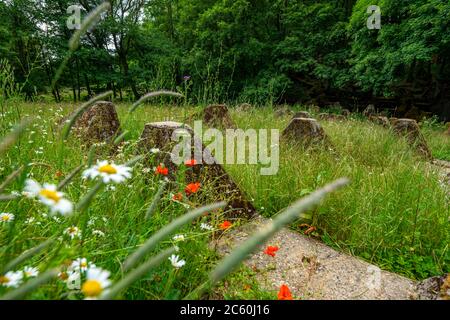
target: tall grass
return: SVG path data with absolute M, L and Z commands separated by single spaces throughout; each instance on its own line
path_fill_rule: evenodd
M 419 279 L 449 271 L 450 254 L 448 244 L 450 239 L 449 224 L 449 200 L 439 178 L 439 172 L 417 156 L 404 139 L 400 139 L 390 131 L 366 121 L 354 119 L 344 122 L 321 122 L 339 155 L 323 150 L 307 150 L 293 147 L 286 143 L 281 146 L 280 172 L 274 176 L 260 176 L 258 167 L 247 166 L 228 166 L 227 169 L 255 201 L 257 208 L 267 217 L 272 216 L 284 208 L 300 194 L 308 194 L 322 184 L 342 176 L 350 177 L 352 184 L 339 194 L 333 195 L 321 206 L 312 212 L 313 216 L 311 224 L 318 228 L 317 236 L 330 245 L 358 256 L 383 267 Z M 283 130 L 290 118 L 275 118 L 269 109 L 244 115 L 234 113 L 234 118 L 242 128 L 277 128 Z M 450 142 L 439 137 L 441 131 L 433 132 L 425 131 L 433 150 L 450 150 Z

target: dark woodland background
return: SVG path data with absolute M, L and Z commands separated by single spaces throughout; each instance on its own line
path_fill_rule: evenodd
M 354 110 L 373 104 L 380 109 L 389 108 L 399 115 L 413 116 L 417 113 L 430 112 L 449 122 L 450 114 L 450 0 L 336 0 L 332 1 L 280 0 L 112 0 L 110 10 L 82 40 L 82 45 L 71 57 L 57 85 L 52 89 L 51 81 L 59 65 L 67 55 L 67 43 L 73 32 L 65 26 L 69 15 L 66 10 L 70 5 L 80 4 L 84 16 L 102 1 L 91 0 L 0 0 L 0 58 L 2 66 L 9 65 L 14 71 L 15 81 L 20 84 L 24 97 L 29 100 L 41 99 L 46 96 L 57 101 L 82 100 L 107 89 L 113 90 L 116 99 L 135 100 L 148 91 L 163 89 L 177 90 L 187 94 L 190 103 L 230 102 L 248 102 L 256 104 L 308 103 L 323 106 L 332 105 L 338 102 L 344 107 Z M 369 16 L 366 9 L 371 5 L 379 5 L 382 11 L 382 30 L 368 30 L 366 23 Z

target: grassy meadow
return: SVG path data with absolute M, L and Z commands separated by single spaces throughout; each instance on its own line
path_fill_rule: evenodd
M 437 169 L 419 158 L 403 139 L 399 138 L 389 131 L 355 115 L 345 122 L 321 122 L 337 152 L 333 154 L 326 150 L 306 150 L 281 143 L 279 174 L 272 176 L 261 176 L 257 165 L 224 165 L 227 171 L 252 200 L 261 215 L 273 218 L 294 201 L 339 177 L 349 177 L 352 183 L 343 190 L 333 194 L 311 213 L 313 219 L 307 223 L 317 229 L 309 235 L 339 250 L 358 256 L 383 268 L 418 280 L 450 271 L 449 199 L 440 181 Z M 0 202 L 0 212 L 13 213 L 14 221 L 0 223 L 0 269 L 23 252 L 56 235 L 55 242 L 26 261 L 18 264 L 16 270 L 30 265 L 40 271 L 68 265 L 77 258 L 82 258 L 111 273 L 110 278 L 113 282 L 124 275 L 122 262 L 153 234 L 190 209 L 201 206 L 196 195 L 177 201 L 173 201 L 173 193 L 183 192 L 185 185 L 181 177 L 178 181 L 178 189 L 165 192 L 150 219 L 145 219 L 147 209 L 152 203 L 163 177 L 155 174 L 153 165 L 141 161 L 133 167 L 133 176 L 123 183 L 103 186 L 83 212 L 75 218 L 53 215 L 39 202 L 21 194 L 26 178 L 57 185 L 77 167 L 98 160 L 111 160 L 118 164 L 125 164 L 136 156 L 136 145 L 145 123 L 165 120 L 180 121 L 201 107 L 183 107 L 143 105 L 132 114 L 127 113 L 131 104 L 116 104 L 122 127 L 129 132 L 113 157 L 108 152 L 91 154 L 82 146 L 83 138 L 72 136 L 64 143 L 60 137 L 60 121 L 79 106 L 69 104 L 8 102 L 1 111 L 0 136 L 5 136 L 20 118 L 32 115 L 35 119 L 16 143 L 0 157 L 0 182 L 23 165 L 24 169 L 16 180 L 7 187 L 4 193 L 20 194 L 16 199 Z M 176 254 L 186 262 L 181 268 L 173 267 L 168 259 L 122 291 L 119 296 L 124 299 L 179 299 L 187 296 L 206 281 L 220 258 L 208 245 L 213 237 L 219 236 L 224 217 L 220 211 L 201 217 L 177 230 L 174 236 L 159 243 L 152 252 L 158 252 L 172 246 L 180 248 Z M 266 292 L 260 289 L 250 270 L 242 267 L 240 272 L 233 273 L 215 288 L 207 291 L 204 298 L 247 299 L 276 299 L 276 292 Z M 247 112 L 232 110 L 230 114 L 240 129 L 284 129 L 290 120 L 289 116 L 276 117 L 271 107 L 260 107 Z M 70 289 L 61 274 L 59 278 L 46 283 L 26 296 L 31 299 L 82 299 L 85 295 L 78 289 Z M 423 123 L 422 130 L 436 158 L 450 161 L 450 141 L 441 124 L 429 120 Z M 76 203 L 92 190 L 97 184 L 77 174 L 63 190 L 66 198 Z M 290 227 L 304 233 L 303 221 L 297 221 Z M 13 289 L 0 285 L 0 297 Z M 77 227 L 79 232 L 67 233 L 68 228 Z M 244 222 L 232 220 L 233 228 Z

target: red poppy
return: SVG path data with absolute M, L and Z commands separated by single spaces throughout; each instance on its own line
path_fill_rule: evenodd
M 219 224 L 219 228 L 223 230 L 225 230 L 231 227 L 232 225 L 232 223 L 231 222 L 226 220 L 227 221 L 222 222 L 224 223 Z
M 200 188 L 201 184 L 198 182 L 194 183 L 191 183 L 186 186 L 185 191 L 186 195 L 188 195 L 188 196 L 194 193 L 197 193 Z
M 290 290 L 287 285 L 283 284 L 280 288 L 278 295 L 278 300 L 293 300 L 293 298 Z
M 158 175 L 160 174 L 166 176 L 168 175 L 168 168 L 164 167 L 161 165 L 159 165 L 156 169 L 155 174 Z
M 186 161 L 185 160 L 185 165 L 188 167 L 192 167 L 196 165 L 197 165 L 197 161 L 195 159 L 191 159 Z
M 279 247 L 277 246 L 268 246 L 264 251 L 264 253 L 273 257 L 275 257 L 275 253 L 279 250 Z
M 177 201 L 181 201 L 183 197 L 182 193 L 176 193 L 178 194 L 174 194 L 172 197 L 172 200 Z

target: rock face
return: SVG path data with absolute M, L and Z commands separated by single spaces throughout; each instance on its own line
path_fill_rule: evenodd
M 330 114 L 326 113 L 322 113 L 318 115 L 318 117 L 319 119 L 325 121 L 342 121 L 346 120 L 346 117 L 344 115 Z
M 369 119 L 372 122 L 378 125 L 380 125 L 386 128 L 389 128 L 391 124 L 390 120 L 387 117 L 383 116 L 370 116 Z
M 206 107 L 203 111 L 203 120 L 205 123 L 207 125 L 214 128 L 236 128 L 235 124 L 231 118 L 227 106 L 222 104 L 218 104 L 216 105 L 210 105 Z
M 439 277 L 433 277 L 425 280 L 419 283 L 416 288 L 418 296 L 418 299 L 423 300 L 450 300 L 450 274 Z
M 372 105 L 368 105 L 366 109 L 363 111 L 363 115 L 366 117 L 368 117 L 372 115 L 375 115 L 376 113 L 376 111 L 375 106 L 371 104 Z
M 295 113 L 293 117 L 294 118 L 312 118 L 309 112 L 305 111 L 301 111 L 296 113 Z
M 145 126 L 138 145 L 138 152 L 150 155 L 152 149 L 156 148 L 160 150 L 158 154 L 150 156 L 148 160 L 155 165 L 162 163 L 169 169 L 169 179 L 174 180 L 179 167 L 172 160 L 170 154 L 178 141 L 172 141 L 172 136 L 175 130 L 181 130 L 182 134 L 190 135 L 191 139 L 191 159 L 194 159 L 194 150 L 195 146 L 204 150 L 204 157 L 205 163 L 198 163 L 191 167 L 187 167 L 185 172 L 186 184 L 200 182 L 202 186 L 201 190 L 198 195 L 201 202 L 202 198 L 202 190 L 207 189 L 208 195 L 214 194 L 215 201 L 220 201 L 224 200 L 228 201 L 228 206 L 226 207 L 227 217 L 250 218 L 257 212 L 245 195 L 220 164 L 215 163 L 215 159 L 204 147 L 198 139 L 194 138 L 194 132 L 189 126 L 174 122 L 159 122 L 157 123 L 150 123 Z
M 305 118 L 293 118 L 289 124 L 282 134 L 282 139 L 292 142 L 300 144 L 307 147 L 316 144 L 323 144 L 331 146 L 329 139 L 325 132 L 319 123 L 315 119 Z
M 428 159 L 433 159 L 432 154 L 430 148 L 429 148 L 425 139 L 421 132 L 419 127 L 416 121 L 411 119 L 398 119 L 393 122 L 393 129 L 398 135 L 406 137 L 410 145 L 414 148 L 423 156 Z
M 92 145 L 93 143 L 110 142 L 120 134 L 120 122 L 113 102 L 101 101 L 93 105 L 86 111 L 83 114 L 76 122 L 73 129 L 75 133 L 81 137 L 86 145 Z
M 256 278 L 261 287 L 267 290 L 277 292 L 282 284 L 286 284 L 292 292 L 294 299 L 339 300 L 365 300 L 369 299 L 384 300 L 405 300 L 415 298 L 415 282 L 402 276 L 381 270 L 377 267 L 357 258 L 337 251 L 316 240 L 307 237 L 285 228 L 278 233 L 256 253 L 251 256 L 245 261 L 245 265 L 254 270 Z M 226 255 L 239 246 L 255 232 L 265 227 L 271 221 L 258 217 L 248 224 L 232 230 L 213 244 L 220 255 Z M 271 257 L 263 253 L 265 245 L 280 246 L 275 257 Z

